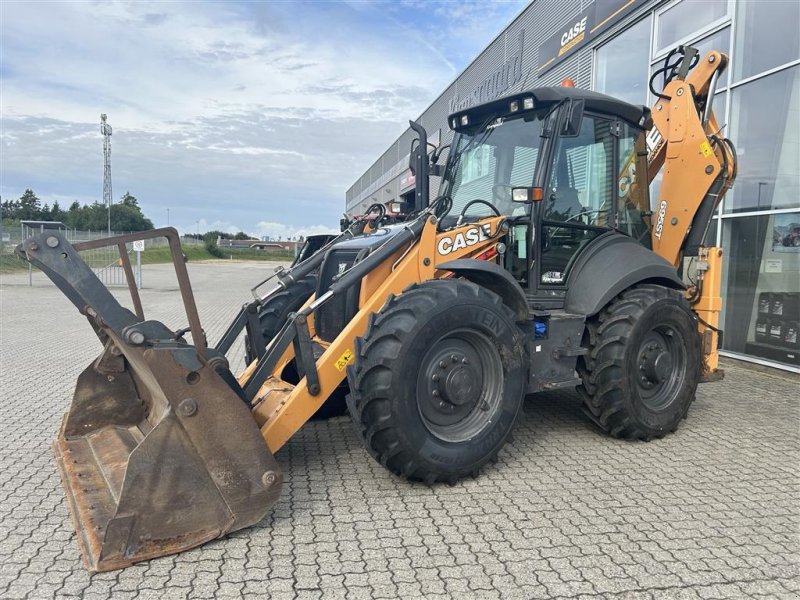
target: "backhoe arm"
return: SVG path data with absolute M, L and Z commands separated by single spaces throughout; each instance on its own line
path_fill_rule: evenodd
M 654 206 L 652 237 L 652 249 L 678 268 L 683 256 L 696 256 L 715 209 L 724 194 L 732 184 L 736 174 L 735 155 L 728 141 L 721 135 L 719 126 L 710 105 L 719 75 L 727 66 L 727 55 L 712 50 L 687 77 L 684 73 L 696 51 L 689 47 L 677 72 L 661 93 L 652 110 L 653 126 L 648 135 L 648 182 L 652 182 L 659 172 L 663 173 L 657 200 Z
M 653 206 L 652 249 L 681 271 L 684 257 L 696 257 L 694 264 L 696 271 L 687 295 L 699 322 L 698 327 L 703 338 L 704 376 L 707 380 L 718 378 L 719 313 L 722 305 L 721 292 L 722 249 L 703 245 L 713 214 L 726 191 L 731 187 L 736 175 L 736 155 L 732 144 L 723 136 L 711 107 L 718 78 L 727 66 L 727 55 L 712 50 L 691 70 L 697 57 L 696 49 L 682 47 L 666 58 L 664 67 L 651 78 L 651 90 L 659 97 L 652 110 L 653 125 L 647 137 L 648 153 L 648 182 L 652 182 L 661 171 L 662 177 L 657 199 Z M 652 88 L 653 80 L 661 73 L 665 73 L 666 86 L 660 94 Z M 670 64 L 671 57 L 677 53 L 682 55 L 680 62 Z

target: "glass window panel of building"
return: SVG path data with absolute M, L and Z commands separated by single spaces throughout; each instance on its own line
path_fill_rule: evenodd
M 737 2 L 737 28 L 734 67 L 736 80 L 744 79 L 785 64 L 800 58 L 800 35 L 798 35 L 798 23 L 800 23 L 800 3 L 796 0 L 751 0 Z
M 790 365 L 800 365 L 800 230 L 800 212 L 792 212 L 723 219 L 723 245 L 726 250 L 724 277 L 725 300 L 723 304 L 723 349 Z
M 671 49 L 676 43 L 726 17 L 728 12 L 728 0 L 683 0 L 657 15 L 656 23 L 656 54 Z
M 800 207 L 800 107 L 800 65 L 747 83 L 732 90 L 730 121 L 732 125 L 730 137 L 737 147 L 739 171 L 735 184 L 724 200 L 724 211 L 730 213 Z
M 634 104 L 647 104 L 647 78 L 651 28 L 649 17 L 626 29 L 596 51 L 595 90 Z

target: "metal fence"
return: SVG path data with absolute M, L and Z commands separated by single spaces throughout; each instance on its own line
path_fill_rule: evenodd
M 18 244 L 31 235 L 39 233 L 39 229 L 22 226 L 9 228 L 3 227 L 0 242 L 0 252 L 11 253 Z M 68 228 L 60 230 L 70 243 L 94 240 L 109 237 L 107 230 L 80 230 Z M 166 247 L 168 244 L 165 238 L 144 240 L 145 248 Z M 181 240 L 182 245 L 203 245 L 204 241 L 184 236 Z M 114 236 L 133 233 L 129 231 L 114 231 L 109 235 Z
M 125 286 L 127 283 L 117 247 L 111 246 L 82 251 L 81 256 L 106 286 Z M 3 228 L 0 234 L 0 253 L 12 254 L 16 246 L 29 237 L 47 229 L 43 227 L 32 227 L 23 225 L 15 228 Z M 109 237 L 108 232 L 104 230 L 81 230 L 66 228 L 57 229 L 72 244 Z M 142 283 L 141 255 L 133 250 L 132 244 L 128 244 L 127 248 L 134 270 L 137 286 L 141 289 Z M 145 249 L 168 246 L 166 238 L 143 239 Z M 183 246 L 198 245 L 203 245 L 204 241 L 189 237 L 184 237 L 181 241 Z M 33 285 L 33 268 L 28 264 L 28 284 Z M 112 236 L 120 235 L 133 232 L 112 232 Z

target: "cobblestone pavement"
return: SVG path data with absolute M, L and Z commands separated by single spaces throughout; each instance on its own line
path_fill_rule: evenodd
M 276 455 L 287 480 L 281 500 L 263 523 L 189 552 L 90 577 L 83 569 L 50 448 L 61 415 L 66 410 L 77 375 L 99 352 L 100 346 L 83 317 L 39 274 L 30 288 L 17 276 L 5 277 L 0 293 L 0 598 L 232 598 L 245 596 L 283 598 L 545 598 L 597 596 L 617 598 L 797 598 L 800 594 L 800 402 L 797 379 L 728 365 L 725 382 L 701 386 L 688 419 L 676 434 L 652 443 L 626 443 L 596 434 L 582 416 L 574 393 L 529 397 L 512 442 L 478 478 L 452 486 L 411 484 L 386 473 L 359 445 L 348 418 L 309 423 Z M 215 339 L 265 268 L 257 264 L 189 264 L 204 324 Z M 150 315 L 176 328 L 183 325 L 178 298 L 165 266 L 145 267 L 144 301 Z

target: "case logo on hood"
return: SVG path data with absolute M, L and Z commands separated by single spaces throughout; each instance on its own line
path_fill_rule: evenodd
M 445 256 L 451 253 L 480 243 L 491 238 L 491 227 L 488 223 L 483 225 L 471 227 L 464 231 L 460 231 L 451 236 L 442 237 L 437 244 L 437 250 L 439 254 Z

